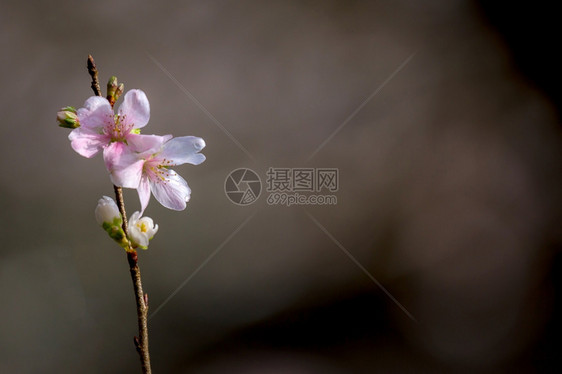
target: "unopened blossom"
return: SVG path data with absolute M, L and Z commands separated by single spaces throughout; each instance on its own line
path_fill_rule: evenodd
M 61 109 L 57 114 L 57 120 L 60 127 L 62 127 L 74 129 L 80 126 L 80 123 L 78 117 L 77 112 L 75 108 L 69 106 Z
M 80 126 L 72 131 L 69 135 L 72 148 L 81 155 L 88 158 L 93 157 L 102 149 L 106 160 L 108 155 L 117 152 L 122 152 L 123 148 L 136 137 L 140 137 L 137 130 L 147 125 L 150 115 L 149 101 L 143 91 L 134 88 L 126 93 L 116 116 L 112 107 L 106 98 L 98 96 L 93 96 L 86 100 L 84 107 L 78 109 L 77 114 Z
M 117 99 L 121 96 L 124 90 L 124 85 L 123 83 L 119 84 L 117 78 L 118 77 L 112 76 L 109 80 L 107 86 L 107 98 L 111 105 L 113 105 Z
M 136 186 L 141 204 L 141 215 L 148 204 L 151 192 L 154 196 L 164 207 L 175 210 L 184 210 L 190 198 L 191 191 L 186 181 L 171 168 L 175 166 L 187 163 L 198 165 L 205 160 L 205 156 L 199 153 L 205 146 L 204 139 L 192 136 L 188 136 L 173 138 L 169 136 L 154 136 L 146 136 L 136 145 L 136 149 L 145 148 L 144 152 L 134 152 L 126 150 L 120 154 L 114 153 L 112 158 L 108 160 L 111 168 L 112 178 L 119 185 Z
M 154 225 L 153 220 L 149 217 L 141 217 L 141 213 L 137 211 L 133 213 L 128 222 L 128 229 L 129 237 L 134 248 L 139 247 L 143 249 L 147 249 L 149 242 L 158 231 L 158 224 Z
M 122 217 L 116 204 L 112 198 L 104 196 L 99 200 L 95 210 L 95 215 L 97 223 L 105 230 L 112 239 L 125 248 L 129 245 L 122 228 Z
M 122 224 L 122 218 L 120 213 L 118 207 L 113 199 L 107 196 L 103 196 L 98 202 L 95 211 L 95 215 L 97 223 L 101 226 L 105 224 Z

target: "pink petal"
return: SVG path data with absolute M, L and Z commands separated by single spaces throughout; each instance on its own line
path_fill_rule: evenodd
M 163 136 L 153 135 L 143 135 L 131 133 L 126 136 L 127 144 L 136 152 L 140 153 L 140 158 L 145 158 L 149 155 L 159 152 L 166 141 L 173 137 L 170 135 Z
M 112 108 L 107 99 L 99 96 L 92 96 L 86 100 L 83 108 L 78 109 L 77 113 L 81 127 L 97 131 L 103 129 L 107 123 L 114 123 L 114 113 Z
M 80 127 L 81 128 L 77 128 L 70 132 L 69 137 L 71 144 L 72 148 L 79 154 L 85 157 L 90 158 L 97 154 L 109 141 L 109 137 L 105 135 L 102 135 L 89 129 Z
M 144 92 L 138 89 L 129 90 L 125 95 L 124 100 L 119 109 L 119 115 L 123 124 L 126 125 L 134 124 L 133 128 L 142 128 L 148 124 L 150 116 L 150 109 L 149 102 Z
M 145 175 L 143 175 L 140 181 L 140 183 L 137 189 L 138 194 L 141 205 L 141 210 L 140 215 L 141 217 L 148 204 L 150 199 L 150 185 L 148 177 Z
M 157 158 L 164 158 L 172 161 L 173 166 L 188 163 L 195 165 L 199 165 L 206 159 L 204 155 L 199 153 L 206 145 L 202 138 L 191 136 L 172 138 L 171 140 L 165 143 L 162 151 Z
M 105 148 L 103 154 L 106 167 L 110 174 L 110 179 L 114 185 L 127 188 L 137 188 L 139 185 L 144 164 L 144 160 L 138 158 L 136 154 L 126 145 L 120 142 L 114 142 Z
M 184 179 L 172 170 L 168 170 L 169 176 L 165 181 L 158 179 L 150 179 L 150 187 L 155 198 L 166 208 L 174 210 L 183 210 L 186 208 L 186 204 L 190 197 L 191 190 Z

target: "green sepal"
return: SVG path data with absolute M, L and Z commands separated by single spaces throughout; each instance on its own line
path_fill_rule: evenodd
M 102 227 L 114 241 L 115 241 L 122 247 L 126 249 L 129 247 L 129 243 L 124 232 L 122 228 L 122 220 L 119 218 L 115 218 L 113 222 L 104 222 Z
M 79 127 L 78 123 L 74 120 L 68 118 L 66 119 L 65 119 L 59 123 L 59 126 L 65 128 L 69 128 L 73 129 Z
M 57 114 L 57 122 L 60 127 L 74 129 L 80 126 L 79 118 L 76 113 L 76 109 L 72 107 L 65 107 L 60 110 Z

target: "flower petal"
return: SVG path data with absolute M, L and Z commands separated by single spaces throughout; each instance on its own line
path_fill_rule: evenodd
M 138 186 L 137 190 L 139 197 L 139 198 L 141 205 L 141 210 L 140 215 L 142 215 L 148 204 L 150 199 L 150 185 L 148 177 L 145 175 L 143 175 Z
M 68 137 L 71 142 L 71 146 L 76 152 L 84 157 L 90 158 L 97 154 L 103 147 L 109 143 L 109 137 L 105 135 L 100 134 L 87 128 L 79 127 L 70 132 Z
M 198 165 L 205 161 L 206 157 L 203 154 L 197 153 L 205 147 L 205 142 L 202 138 L 191 136 L 180 137 L 174 138 L 165 143 L 162 151 L 157 158 L 164 158 L 170 160 L 173 165 L 181 165 L 187 163 Z
M 114 123 L 114 113 L 112 108 L 107 99 L 99 96 L 92 96 L 86 100 L 83 108 L 78 109 L 77 114 L 81 127 L 96 131 L 103 129 L 107 123 Z
M 95 217 L 97 222 L 101 227 L 105 223 L 111 224 L 116 220 L 121 221 L 121 216 L 118 207 L 113 199 L 104 195 L 99 201 L 95 209 Z
M 142 128 L 148 124 L 150 116 L 150 109 L 149 102 L 144 92 L 138 89 L 134 89 L 127 92 L 124 97 L 124 100 L 119 109 L 119 115 L 123 124 L 128 125 L 134 124 L 133 128 Z
M 129 236 L 133 244 L 140 246 L 142 248 L 147 248 L 149 241 L 148 235 L 142 232 L 138 224 L 140 216 L 140 212 L 136 211 L 130 218 L 128 222 L 128 228 Z
M 139 158 L 145 158 L 150 155 L 159 152 L 162 148 L 163 144 L 167 141 L 172 138 L 172 135 L 159 136 L 157 135 L 148 135 L 134 134 L 132 133 L 126 136 L 127 144 L 131 147 L 133 151 L 140 153 Z
M 153 220 L 149 217 L 144 217 L 145 219 L 148 223 L 149 230 L 148 234 L 148 238 L 151 239 L 155 236 L 158 231 L 159 227 L 158 224 L 155 224 L 154 226 Z
M 131 216 L 129 219 L 128 224 L 129 227 L 133 225 L 138 221 L 141 216 L 141 213 L 139 211 L 135 211 Z
M 186 204 L 190 198 L 191 190 L 187 184 L 187 182 L 173 170 L 167 170 L 168 177 L 164 180 L 155 178 L 150 180 L 150 187 L 155 198 L 166 208 L 174 210 L 183 210 L 186 208 Z
M 144 160 L 138 158 L 136 154 L 126 145 L 120 142 L 114 142 L 105 148 L 103 154 L 106 167 L 110 174 L 110 179 L 114 185 L 127 188 L 137 188 L 139 185 L 142 173 L 144 162 Z

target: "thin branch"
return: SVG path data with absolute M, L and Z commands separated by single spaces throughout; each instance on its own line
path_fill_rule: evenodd
M 135 346 L 140 357 L 143 374 L 151 374 L 151 369 L 149 353 L 147 317 L 148 315 L 148 295 L 143 292 L 140 269 L 138 265 L 138 255 L 135 249 L 130 246 L 126 250 L 135 296 L 137 311 L 138 326 L 140 338 L 134 337 Z M 116 197 L 116 201 L 123 220 L 122 228 L 130 244 L 128 229 L 127 216 L 123 197 L 122 188 L 114 185 L 114 189 Z M 97 96 L 102 96 L 98 78 L 98 71 L 93 57 L 89 54 L 87 64 L 89 73 L 92 79 L 91 87 Z
M 151 370 L 149 353 L 148 330 L 148 309 L 147 296 L 143 292 L 140 269 L 139 270 L 137 252 L 133 250 L 134 251 L 127 251 L 127 257 L 129 264 L 131 277 L 133 281 L 137 310 L 138 322 L 138 326 L 140 338 L 135 337 L 134 341 L 141 360 L 142 370 L 144 374 L 150 374 Z
M 138 326 L 140 338 L 134 337 L 135 346 L 140 357 L 141 361 L 142 370 L 144 374 L 150 374 L 151 370 L 149 353 L 148 336 L 148 295 L 143 292 L 140 269 L 138 265 L 138 255 L 135 249 L 130 246 L 127 252 L 127 257 L 134 289 L 137 311 Z M 122 191 L 122 187 L 114 186 L 116 201 L 123 219 L 123 230 L 127 238 L 129 238 L 127 219 Z
M 114 185 L 114 189 L 116 197 L 116 202 L 122 217 L 122 227 L 127 239 L 129 238 L 128 227 L 127 215 L 126 214 L 123 195 L 122 190 L 122 188 Z M 130 250 L 134 250 L 135 249 L 130 248 Z
M 98 77 L 98 71 L 94 60 L 92 56 L 88 55 L 87 65 L 88 71 L 92 79 L 91 86 L 91 87 L 94 92 L 96 96 L 102 96 L 101 90 Z

